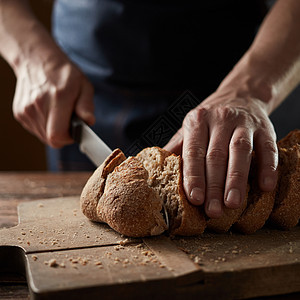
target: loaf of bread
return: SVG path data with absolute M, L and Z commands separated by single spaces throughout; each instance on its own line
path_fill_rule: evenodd
M 99 201 L 103 194 L 106 180 L 107 177 L 114 169 L 117 166 L 126 159 L 125 155 L 123 153 L 120 149 L 115 149 L 112 153 L 101 165 L 93 174 L 85 185 L 81 194 L 80 201 L 81 210 L 86 217 L 93 221 L 97 221 L 101 222 L 102 221 L 99 217 L 97 213 L 97 206 Z
M 245 210 L 247 206 L 248 200 L 248 194 L 250 187 L 248 183 L 246 194 L 244 200 L 242 204 L 239 208 L 235 209 L 228 208 L 224 206 L 223 207 L 223 215 L 219 218 L 209 219 L 207 222 L 207 228 L 211 230 L 219 233 L 223 233 L 228 231 L 231 227 L 234 224 L 238 221 Z
M 274 208 L 271 214 L 270 219 L 271 223 L 283 229 L 289 229 L 297 225 L 299 221 L 300 215 L 300 144 L 296 144 L 292 147 L 288 148 L 279 148 L 279 180 L 278 187 L 276 192 L 275 203 Z
M 246 234 L 251 234 L 262 228 L 269 217 L 272 211 L 274 205 L 276 190 L 269 192 L 262 192 L 259 187 L 258 183 L 257 168 L 257 160 L 255 155 L 253 153 L 251 165 L 248 181 L 250 187 L 248 195 L 248 202 L 247 206 L 243 212 L 240 217 L 234 225 L 234 228 L 239 231 Z
M 173 235 L 195 235 L 200 234 L 204 231 L 206 224 L 205 218 L 201 208 L 200 209 L 190 204 L 187 200 L 183 191 L 181 157 L 164 150 L 157 147 L 143 149 L 136 157 L 130 157 L 126 159 L 123 153 L 119 149 L 115 150 L 95 172 L 88 181 L 81 194 L 81 208 L 83 213 L 91 220 L 107 223 L 112 228 L 118 232 L 127 236 L 136 237 L 140 237 L 152 235 L 159 235 L 168 228 L 163 216 L 163 205 L 165 205 L 170 223 L 169 229 L 169 233 Z
M 282 229 L 290 229 L 298 224 L 300 216 L 300 130 L 295 130 L 278 142 L 279 160 L 279 177 L 276 189 L 272 192 L 262 192 L 259 188 L 257 180 L 257 163 L 254 152 L 250 170 L 247 193 L 242 206 L 237 209 L 224 208 L 223 217 L 216 219 L 207 219 L 201 206 L 193 206 L 187 199 L 183 190 L 182 173 L 182 158 L 158 147 L 152 147 L 144 149 L 135 157 L 126 158 L 121 150 L 116 149 L 90 177 L 83 190 L 80 198 L 81 210 L 90 220 L 106 223 L 116 231 L 127 236 L 138 237 L 158 235 L 167 230 L 172 235 L 200 235 L 206 228 L 218 232 L 227 232 L 233 225 L 234 229 L 246 234 L 253 233 L 264 226 L 265 222 L 269 219 L 271 223 Z M 164 214 L 164 209 L 166 209 L 169 221 L 169 229 Z

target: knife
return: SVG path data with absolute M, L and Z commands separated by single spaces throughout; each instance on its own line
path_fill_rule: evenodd
M 70 133 L 75 142 L 79 144 L 80 151 L 86 155 L 97 167 L 101 165 L 104 160 L 113 152 L 97 135 L 87 124 L 75 115 L 73 115 L 71 119 Z

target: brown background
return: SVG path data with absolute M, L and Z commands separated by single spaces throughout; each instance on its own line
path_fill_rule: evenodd
M 12 103 L 15 86 L 15 77 L 13 72 L 7 63 L 0 56 L 0 86 L 1 90 L 0 109 L 0 170 L 46 170 L 46 163 L 45 146 L 36 138 L 27 132 L 14 118 L 12 112 Z M 31 3 L 33 9 L 37 16 L 45 25 L 49 30 L 51 15 L 52 1 L 48 1 L 32 0 Z

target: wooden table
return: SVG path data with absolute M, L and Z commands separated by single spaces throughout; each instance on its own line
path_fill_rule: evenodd
M 42 173 L 38 172 L 32 173 L 20 173 L 0 172 L 0 228 L 16 226 L 18 222 L 17 207 L 20 203 L 36 199 L 42 199 L 68 196 L 79 195 L 88 178 L 92 174 L 84 172 L 60 173 Z M 4 279 L 0 277 L 0 299 L 29 299 L 29 294 L 26 282 L 26 280 L 17 274 L 7 274 Z
M 15 226 L 18 222 L 17 207 L 20 203 L 36 199 L 43 199 L 67 196 L 75 196 L 80 194 L 83 187 L 88 178 L 92 174 L 83 172 L 65 173 L 16 173 L 2 172 L 0 175 L 0 228 Z M 25 279 L 17 274 L 5 274 L 5 277 L 0 278 L 0 299 L 29 299 L 29 294 Z M 300 293 L 274 297 L 267 297 L 267 299 L 300 299 Z

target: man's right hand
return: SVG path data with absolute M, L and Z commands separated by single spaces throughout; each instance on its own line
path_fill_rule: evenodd
M 34 58 L 19 67 L 17 73 L 17 82 L 13 105 L 13 112 L 16 119 L 29 131 L 35 135 L 43 142 L 53 147 L 58 148 L 73 142 L 69 134 L 69 128 L 71 116 L 73 111 L 82 119 L 90 125 L 94 124 L 93 87 L 82 73 L 62 54 L 60 58 L 56 56 L 52 59 L 44 63 L 38 61 Z
M 44 142 L 54 147 L 61 147 L 73 142 L 69 134 L 69 128 L 71 116 L 73 112 L 90 125 L 94 124 L 93 88 L 81 71 L 74 65 L 56 44 L 48 32 L 33 14 L 27 0 L 0 0 L 0 53 L 12 67 L 17 78 L 17 82 L 13 105 L 13 112 L 16 119 L 28 130 Z

